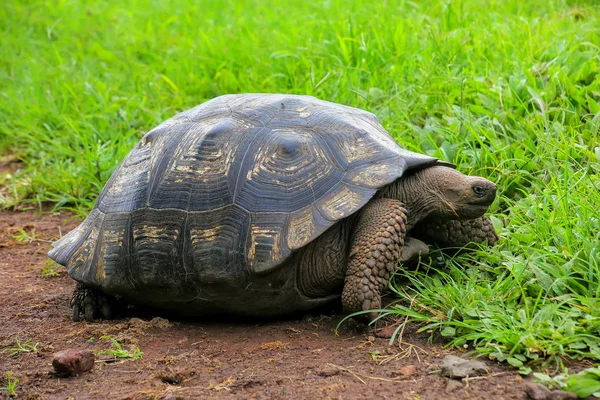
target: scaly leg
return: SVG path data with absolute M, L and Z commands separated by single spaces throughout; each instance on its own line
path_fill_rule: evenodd
M 469 248 L 468 243 L 475 243 L 479 244 L 487 242 L 488 246 L 493 246 L 499 238 L 495 231 L 492 223 L 485 215 L 479 218 L 468 220 L 427 220 L 421 222 L 410 232 L 417 237 L 426 239 L 426 241 L 433 241 L 440 247 Z
M 76 323 L 80 321 L 80 315 L 82 311 L 85 320 L 92 322 L 95 318 L 95 317 L 100 315 L 105 319 L 112 319 L 113 315 L 113 310 L 116 299 L 107 295 L 100 291 L 87 286 L 82 283 L 78 282 L 72 296 L 70 304 L 73 311 L 73 319 Z
M 429 253 L 429 249 L 428 245 L 421 241 L 413 237 L 406 236 L 404 240 L 404 244 L 399 262 L 404 268 L 406 266 L 411 267 L 417 264 L 420 259 L 426 257 Z
M 397 267 L 402 254 L 406 229 L 407 218 L 405 209 L 400 201 L 391 199 L 378 199 L 371 202 L 364 207 L 359 215 L 354 231 L 350 252 L 349 262 L 342 294 L 342 302 L 345 312 L 350 313 L 360 311 L 375 310 L 381 308 L 381 293 L 386 288 L 390 277 Z M 377 317 L 377 312 L 368 313 L 368 319 L 372 320 Z

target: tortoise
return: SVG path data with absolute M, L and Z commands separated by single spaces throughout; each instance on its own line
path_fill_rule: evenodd
M 311 309 L 341 298 L 345 313 L 364 311 L 371 320 L 381 306 L 381 294 L 398 265 L 427 253 L 427 243 L 461 247 L 471 242 L 493 245 L 498 238 L 490 221 L 484 214 L 496 196 L 496 185 L 485 178 L 461 174 L 452 164 L 401 148 L 370 112 L 305 96 L 272 94 L 239 94 L 220 96 L 170 118 L 143 136 L 114 172 L 87 218 L 79 226 L 56 242 L 48 256 L 68 268 L 68 274 L 78 282 L 71 302 L 74 320 L 112 317 L 115 305 L 124 302 L 186 316 L 227 315 L 269 317 Z

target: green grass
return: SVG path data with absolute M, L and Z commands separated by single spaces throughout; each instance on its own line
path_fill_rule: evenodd
M 41 264 L 40 273 L 42 278 L 45 279 L 56 277 L 60 276 L 62 272 L 65 272 L 64 268 L 52 260 L 48 258 L 43 262 Z
M 6 373 L 6 382 L 7 382 L 5 387 L 0 387 L 0 391 L 6 391 L 9 398 L 10 397 L 15 397 L 17 396 L 16 392 L 16 388 L 19 381 L 18 379 L 14 378 L 13 377 L 13 373 L 14 372 L 10 371 Z
M 538 380 L 540 382 L 552 389 L 559 389 L 577 394 L 579 398 L 588 398 L 590 395 L 600 399 L 600 368 L 590 368 L 588 369 L 573 375 L 569 375 L 568 372 L 564 374 L 559 374 L 553 377 L 540 373 L 532 373 Z
M 499 184 L 499 197 L 491 210 L 503 238 L 496 248 L 449 260 L 449 267 L 435 275 L 423 268 L 394 284 L 403 301 L 391 311 L 407 315 L 451 339 L 453 344 L 473 343 L 476 350 L 517 365 L 535 360 L 561 360 L 563 356 L 600 360 L 600 214 L 600 9 L 596 1 L 539 0 L 405 1 L 199 1 L 61 1 L 31 2 L 9 0 L 0 10 L 0 150 L 17 155 L 27 166 L 6 182 L 0 201 L 6 207 L 47 202 L 85 214 L 115 167 L 144 132 L 174 114 L 220 94 L 240 92 L 278 92 L 306 94 L 370 110 L 404 147 L 455 162 L 463 172 L 483 175 Z
M 9 353 L 8 356 L 11 357 L 15 357 L 23 353 L 35 353 L 38 351 L 38 347 L 39 343 L 32 344 L 31 339 L 27 339 L 23 342 L 20 341 L 18 337 L 15 339 L 16 347 L 6 348 L 5 351 Z
M 120 343 L 114 338 L 107 336 L 103 336 L 99 339 L 109 340 L 115 348 L 111 349 L 104 350 L 97 352 L 100 354 L 104 354 L 113 356 L 116 361 L 118 359 L 123 360 L 134 360 L 141 359 L 144 353 L 137 347 L 131 351 L 124 349 Z

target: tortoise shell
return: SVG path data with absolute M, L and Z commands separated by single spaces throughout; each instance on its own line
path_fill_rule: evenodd
M 115 294 L 124 294 L 142 288 L 168 288 L 171 297 L 195 295 L 201 285 L 267 273 L 282 265 L 291 254 L 311 242 L 338 221 L 350 216 L 366 204 L 380 188 L 401 177 L 406 170 L 435 164 L 437 159 L 402 149 L 383 128 L 372 113 L 306 96 L 266 94 L 242 94 L 221 96 L 177 115 L 147 133 L 126 157 L 105 186 L 89 216 L 74 230 L 59 240 L 49 254 L 57 262 L 68 267 L 69 275 L 76 280 Z

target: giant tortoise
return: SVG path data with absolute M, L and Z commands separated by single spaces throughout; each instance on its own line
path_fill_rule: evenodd
M 177 115 L 147 133 L 113 173 L 88 217 L 75 229 L 55 243 L 48 256 L 68 268 L 69 275 L 78 282 L 71 304 L 75 321 L 80 318 L 111 317 L 115 299 L 185 316 L 221 315 L 272 316 L 314 308 L 341 297 L 345 312 L 376 310 L 382 306 L 380 296 L 398 265 L 428 250 L 424 242 L 461 247 L 470 242 L 494 244 L 497 238 L 490 220 L 484 214 L 496 196 L 496 185 L 484 178 L 463 175 L 451 164 L 400 148 L 370 112 L 305 96 L 270 94 L 238 94 L 218 97 Z

